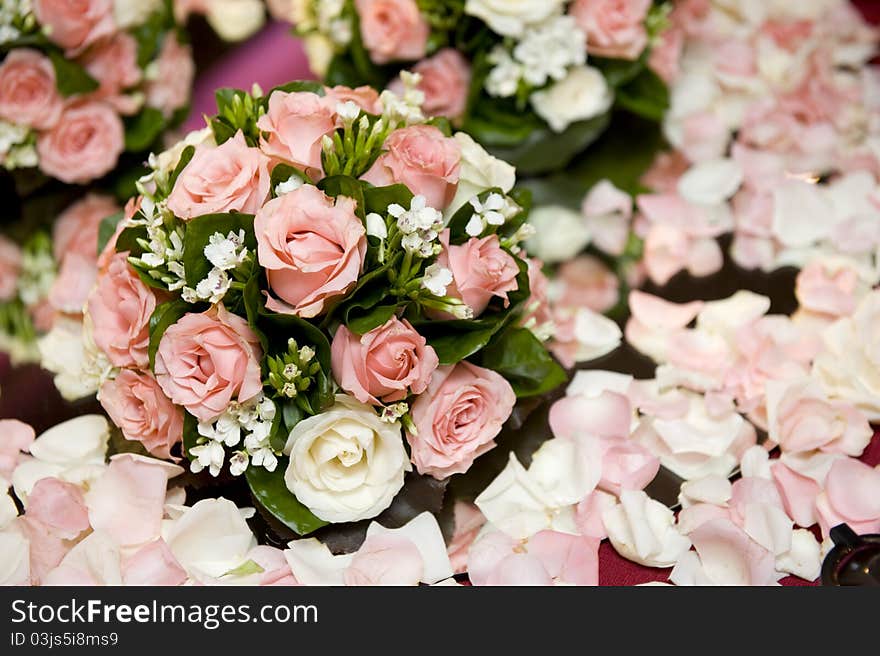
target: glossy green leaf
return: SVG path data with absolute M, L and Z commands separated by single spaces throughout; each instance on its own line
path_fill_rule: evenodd
M 356 204 L 355 212 L 362 221 L 365 221 L 366 211 L 365 213 L 364 183 L 352 177 L 339 175 L 324 178 L 316 185 L 329 196 L 333 197 L 344 196 L 353 199 Z
M 657 122 L 661 122 L 669 106 L 669 90 L 661 78 L 649 68 L 645 68 L 640 74 L 631 81 L 618 89 L 616 100 L 617 105 L 635 114 Z
M 281 456 L 274 472 L 270 472 L 262 467 L 248 467 L 245 476 L 255 501 L 279 521 L 299 535 L 304 536 L 326 525 L 325 521 L 319 519 L 294 496 L 288 489 L 284 480 L 284 474 L 288 466 L 289 460 L 286 456 Z
M 165 120 L 161 111 L 152 107 L 146 107 L 135 116 L 125 121 L 125 147 L 128 152 L 140 152 L 149 149 L 157 140 L 165 127 Z
M 391 305 L 383 305 L 374 307 L 361 316 L 354 316 L 350 310 L 346 317 L 346 326 L 355 334 L 362 335 L 387 323 L 394 315 L 398 307 L 395 303 Z
M 55 71 L 56 83 L 59 93 L 66 97 L 90 93 L 98 89 L 100 83 L 88 73 L 82 66 L 67 58 L 60 52 L 53 49 L 48 54 Z
M 119 212 L 104 218 L 99 225 L 98 234 L 97 255 L 100 255 L 115 233 L 119 223 L 123 218 L 123 212 Z
M 368 213 L 376 213 L 384 217 L 388 212 L 388 207 L 393 204 L 397 204 L 405 208 L 409 208 L 414 195 L 405 185 L 397 184 L 388 186 L 380 187 L 375 187 L 368 185 L 363 188 L 363 192 L 365 203 L 365 211 Z
M 149 325 L 149 347 L 148 352 L 150 369 L 153 369 L 156 354 L 161 340 L 166 330 L 186 314 L 190 312 L 198 312 L 197 307 L 180 299 L 176 299 L 159 305 L 151 315 Z
M 481 365 L 498 373 L 510 382 L 518 398 L 544 394 L 567 382 L 567 376 L 564 370 L 552 357 L 543 343 L 538 340 L 529 329 L 512 327 L 504 332 L 481 352 L 479 358 Z

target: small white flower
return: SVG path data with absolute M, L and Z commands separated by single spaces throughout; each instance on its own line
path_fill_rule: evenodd
M 380 418 L 384 422 L 391 423 L 395 422 L 409 411 L 409 405 L 405 402 L 400 402 L 384 407 Z
M 440 297 L 446 296 L 447 292 L 447 288 L 453 281 L 453 275 L 450 269 L 444 267 L 437 263 L 433 263 L 425 269 L 421 285 L 435 296 Z
M 565 77 L 570 67 L 582 65 L 586 62 L 586 37 L 572 16 L 565 15 L 555 17 L 542 24 L 526 32 L 522 40 L 514 47 L 513 58 L 522 65 L 523 79 L 532 87 L 541 87 L 550 80 L 560 80 Z
M 514 60 L 510 53 L 503 46 L 499 45 L 489 54 L 488 62 L 495 65 L 486 78 L 485 85 L 486 91 L 493 97 L 510 97 L 516 94 L 520 82 L 524 73 L 523 66 Z
M 206 444 L 190 448 L 189 452 L 195 459 L 191 461 L 190 468 L 193 473 L 198 473 L 208 468 L 211 475 L 215 477 L 219 475 L 225 460 L 225 451 L 223 447 L 219 442 L 209 440 Z
M 275 192 L 276 196 L 280 196 L 289 193 L 298 189 L 304 184 L 303 178 L 298 175 L 293 174 L 285 181 L 278 183 L 275 188 Z
M 205 256 L 213 266 L 225 271 L 234 268 L 243 262 L 247 255 L 247 249 L 243 246 L 245 237 L 244 230 L 240 230 L 238 234 L 231 232 L 225 237 L 220 233 L 215 233 L 209 238 L 209 242 L 204 249 Z
M 341 102 L 337 104 L 336 111 L 340 119 L 345 123 L 352 123 L 361 115 L 361 109 L 354 101 L 348 100 L 350 101 Z
M 441 212 L 427 205 L 427 199 L 420 195 L 413 198 L 408 210 L 397 204 L 391 204 L 388 208 L 388 213 L 397 220 L 398 229 L 404 234 L 401 244 L 404 250 L 423 258 L 427 258 L 437 254 L 439 244 L 435 243 L 443 226 L 443 216 Z
M 243 451 L 236 451 L 231 457 L 229 462 L 230 464 L 230 473 L 234 476 L 239 476 L 245 472 L 248 467 L 249 461 L 249 457 L 247 453 Z
M 384 218 L 376 213 L 371 213 L 366 215 L 366 227 L 367 235 L 383 240 L 387 238 L 387 227 Z
M 207 301 L 213 304 L 219 302 L 225 295 L 231 285 L 231 281 L 228 275 L 224 270 L 215 267 L 209 272 L 208 276 L 197 284 L 195 291 L 199 298 Z
M 302 346 L 299 351 L 299 358 L 303 364 L 310 362 L 315 355 L 315 352 L 313 348 L 309 346 Z

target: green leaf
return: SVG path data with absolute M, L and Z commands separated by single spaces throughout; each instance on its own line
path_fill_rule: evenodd
M 564 370 L 550 355 L 543 344 L 528 329 L 515 327 L 508 329 L 482 351 L 479 359 L 481 365 L 498 373 L 510 382 L 518 398 L 541 395 L 549 392 L 567 381 L 567 376 Z
M 100 255 L 115 233 L 119 223 L 123 218 L 123 212 L 118 212 L 103 219 L 99 225 L 98 234 L 97 256 Z
M 223 118 L 219 117 L 212 117 L 209 122 L 217 145 L 221 145 L 235 136 L 236 129 L 229 124 L 230 123 Z
M 253 560 L 248 560 L 237 567 L 232 569 L 221 575 L 221 578 L 227 576 L 245 576 L 262 573 L 266 570 Z
M 288 489 L 284 480 L 284 474 L 288 466 L 289 458 L 281 456 L 274 472 L 270 472 L 262 467 L 248 467 L 245 476 L 255 501 L 258 503 L 274 517 L 296 533 L 301 536 L 307 535 L 328 523 L 318 518 L 295 497 Z
M 316 185 L 329 196 L 336 198 L 341 195 L 353 199 L 356 203 L 355 213 L 364 222 L 366 217 L 365 206 L 364 189 L 365 183 L 348 176 L 339 175 L 324 178 Z
M 192 415 L 188 411 L 184 411 L 183 434 L 182 442 L 183 446 L 183 453 L 188 459 L 193 460 L 189 450 L 198 445 L 198 440 L 200 436 L 198 433 L 198 420 Z
M 189 312 L 197 311 L 194 306 L 180 299 L 176 299 L 157 306 L 150 318 L 149 327 L 149 363 L 151 371 L 154 366 L 155 356 L 162 338 L 166 330 Z
M 346 315 L 346 326 L 355 334 L 362 335 L 387 323 L 394 315 L 398 308 L 398 304 L 377 306 L 361 316 L 352 317 L 351 310 Z
M 294 401 L 287 401 L 282 404 L 282 413 L 283 421 L 288 433 L 293 429 L 295 425 L 304 418 L 303 412 Z M 272 443 L 273 448 L 280 450 L 285 446 L 286 440 L 286 436 L 284 441 L 279 444 Z
M 138 239 L 147 239 L 147 229 L 143 226 L 133 226 L 124 229 L 120 234 L 117 240 L 116 247 L 116 252 L 129 252 L 130 255 L 136 257 L 142 255 L 144 250 L 138 242 Z
M 452 365 L 477 353 L 487 345 L 503 323 L 500 319 L 484 321 L 473 326 L 473 329 L 463 329 L 465 326 L 456 326 L 454 331 L 450 325 L 449 330 L 434 337 L 425 336 L 428 342 L 436 352 L 440 365 Z M 450 324 L 459 322 L 436 322 L 440 324 Z
M 161 111 L 152 107 L 145 107 L 139 114 L 125 121 L 125 146 L 127 151 L 136 152 L 148 150 L 157 140 L 165 127 L 165 120 Z
M 414 195 L 405 185 L 398 184 L 381 187 L 374 187 L 370 185 L 366 185 L 363 190 L 366 213 L 377 213 L 384 217 L 388 212 L 388 207 L 393 204 L 397 204 L 405 208 L 409 208 Z
M 157 56 L 165 38 L 173 24 L 170 7 L 163 3 L 161 8 L 151 14 L 144 23 L 130 31 L 137 42 L 137 58 L 138 66 L 143 69 Z
M 172 190 L 176 181 L 184 169 L 193 158 L 195 151 L 195 147 L 190 145 L 183 149 L 177 164 L 168 181 L 168 191 Z
M 661 78 L 649 68 L 645 68 L 640 74 L 631 81 L 618 89 L 616 100 L 617 105 L 635 114 L 657 122 L 661 122 L 669 106 L 669 90 Z
M 204 251 L 214 233 L 220 233 L 225 237 L 230 232 L 238 233 L 242 228 L 245 233 L 245 245 L 253 255 L 256 251 L 257 244 L 253 226 L 254 215 L 234 212 L 229 213 L 212 214 L 196 217 L 187 223 L 184 244 L 183 262 L 185 268 L 187 285 L 194 287 L 207 276 L 213 267 L 205 256 Z
M 627 60 L 596 57 L 590 57 L 590 64 L 601 71 L 606 80 L 611 87 L 619 87 L 631 81 L 641 73 L 646 68 L 646 54 L 644 54 L 638 60 Z
M 514 165 L 520 175 L 539 175 L 565 168 L 576 156 L 584 151 L 604 133 L 610 122 L 610 112 L 588 120 L 574 123 L 561 133 L 554 132 L 546 125 L 528 130 L 528 134 L 516 140 L 515 145 L 494 145 L 490 142 L 486 142 L 491 153 L 495 156 Z M 479 141 L 483 142 L 482 133 L 476 132 L 472 135 Z
M 273 91 L 278 91 L 287 93 L 302 92 L 310 92 L 321 96 L 325 95 L 324 85 L 315 81 L 302 80 L 291 82 L 275 87 L 267 94 L 264 97 L 267 102 Z
M 56 50 L 49 50 L 49 56 L 55 71 L 57 88 L 60 94 L 66 97 L 93 92 L 99 88 L 99 82 L 90 75 L 82 66 L 68 59 L 60 52 Z

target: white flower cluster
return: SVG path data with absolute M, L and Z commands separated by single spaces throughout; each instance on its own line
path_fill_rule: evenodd
M 465 229 L 466 233 L 473 237 L 479 237 L 488 226 L 503 226 L 505 222 L 518 214 L 521 210 L 520 206 L 507 196 L 492 192 L 484 201 L 480 201 L 478 197 L 474 197 L 469 201 L 474 211 Z
M 524 37 L 510 50 L 500 45 L 489 55 L 489 60 L 494 66 L 486 81 L 486 88 L 490 95 L 498 97 L 509 97 L 515 95 L 521 82 L 533 88 L 542 87 L 551 80 L 558 81 L 564 79 L 571 68 L 584 65 L 587 59 L 585 35 L 572 16 L 556 16 L 525 32 Z
M 401 244 L 406 252 L 424 259 L 439 254 L 442 247 L 437 241 L 444 224 L 442 212 L 428 206 L 425 196 L 417 195 L 412 200 L 408 210 L 396 203 L 388 206 L 388 213 L 397 220 L 397 226 L 403 235 Z
M 170 291 L 182 290 L 186 284 L 185 268 L 182 261 L 184 248 L 183 237 L 183 227 L 179 226 L 169 229 L 166 225 L 166 218 L 171 216 L 164 201 L 156 203 L 142 182 L 153 178 L 152 174 L 139 180 L 138 190 L 143 194 L 140 206 L 140 212 L 144 218 L 134 217 L 127 222 L 129 226 L 143 225 L 147 231 L 147 240 L 140 239 L 139 243 L 145 251 L 138 257 L 129 257 L 130 263 L 137 268 L 145 271 L 154 278 L 166 284 Z
M 22 25 L 27 29 L 29 22 L 35 22 L 32 12 L 32 5 L 31 0 L 4 0 L 0 5 L 0 44 L 10 43 L 22 36 Z
M 36 166 L 38 157 L 32 139 L 29 139 L 31 132 L 26 126 L 20 126 L 0 120 L 0 160 L 5 168 L 11 170 L 17 168 L 26 168 Z M 0 26 L 0 35 L 2 35 L 2 26 Z
M 190 468 L 192 472 L 198 473 L 207 468 L 212 476 L 218 476 L 224 464 L 226 455 L 226 447 L 235 447 L 242 443 L 243 449 L 237 450 L 230 458 L 230 472 L 235 476 L 241 475 L 250 465 L 263 467 L 269 471 L 274 471 L 278 464 L 277 455 L 270 445 L 270 433 L 276 414 L 276 407 L 272 400 L 262 396 L 258 402 L 241 405 L 233 402 L 214 422 L 199 422 L 197 431 L 204 439 L 202 443 L 188 450 L 193 458 Z
M 350 43 L 353 34 L 351 17 L 344 16 L 345 0 L 306 0 L 308 1 L 295 3 L 294 13 L 291 17 L 299 32 L 316 32 L 325 37 L 338 47 L 345 47 Z
M 387 89 L 381 93 L 380 98 L 383 110 L 383 124 L 388 126 L 392 130 L 403 125 L 410 125 L 424 123 L 425 117 L 421 108 L 425 100 L 424 92 L 417 88 L 421 80 L 421 75 L 407 71 L 401 71 L 400 78 L 405 88 L 401 97 Z
M 204 249 L 205 256 L 213 267 L 206 277 L 197 284 L 195 288 L 183 287 L 182 294 L 183 299 L 190 303 L 205 301 L 215 304 L 222 300 L 232 283 L 227 271 L 234 269 L 249 258 L 249 249 L 244 245 L 245 231 L 240 229 L 238 233 L 232 232 L 225 236 L 221 233 L 215 233 L 209 238 L 209 242 Z
M 17 283 L 17 287 L 19 296 L 26 307 L 35 306 L 48 297 L 50 291 L 56 277 L 56 264 L 50 248 L 41 248 L 36 250 L 25 249 L 22 259 L 21 272 Z
M 453 283 L 453 275 L 450 269 L 444 267 L 438 263 L 433 263 L 425 269 L 421 283 L 421 287 L 428 290 L 432 295 L 442 298 L 446 296 L 447 292 L 447 287 Z

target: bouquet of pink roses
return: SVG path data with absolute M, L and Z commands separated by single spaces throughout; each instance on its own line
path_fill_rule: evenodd
M 276 17 L 292 22 L 304 42 L 314 73 L 329 84 L 389 86 L 400 89 L 402 69 L 418 75 L 426 113 L 446 116 L 498 156 L 515 164 L 522 174 L 538 174 L 561 169 L 606 132 L 614 109 L 621 109 L 659 122 L 667 103 L 666 86 L 647 64 L 653 38 L 664 22 L 668 3 L 649 0 L 530 0 L 512 3 L 504 0 L 455 0 L 447 3 L 430 0 L 309 0 L 269 4 Z
M 0 17 L 0 163 L 8 170 L 37 168 L 42 174 L 69 184 L 83 184 L 102 178 L 115 169 L 124 152 L 145 152 L 154 145 L 161 133 L 185 117 L 194 71 L 190 50 L 176 26 L 170 2 L 115 3 L 110 0 L 88 0 L 74 4 L 52 0 L 16 0 L 4 3 Z
M 392 93 L 294 82 L 266 94 L 221 89 L 217 95 L 219 112 L 204 129 L 151 160 L 152 172 L 137 183 L 141 196 L 131 202 L 98 261 L 97 282 L 85 305 L 85 348 L 100 386 L 98 398 L 124 435 L 162 458 L 188 457 L 192 473 L 244 476 L 257 503 L 300 536 L 324 525 L 373 518 L 390 505 L 411 469 L 439 480 L 468 471 L 476 458 L 490 449 L 519 398 L 545 394 L 566 378 L 535 333 L 540 300 L 531 289 L 541 272 L 524 258 L 518 243 L 529 235 L 527 195 L 515 191 L 513 168 L 488 155 L 465 134 L 452 135 L 446 120 L 426 120 L 418 106 Z

